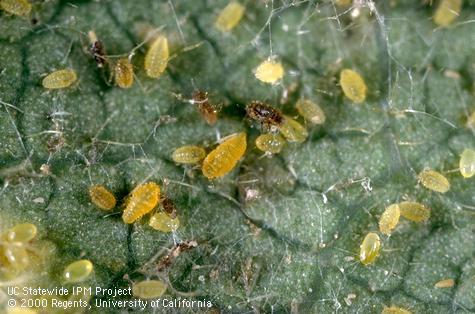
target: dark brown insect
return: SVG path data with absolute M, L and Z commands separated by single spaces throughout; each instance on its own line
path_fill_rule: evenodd
M 212 125 L 216 123 L 217 119 L 218 112 L 215 106 L 209 102 L 208 93 L 204 91 L 199 90 L 195 90 L 192 95 L 193 103 L 197 105 L 199 111 L 205 120 L 209 125 Z
M 89 48 L 90 52 L 94 58 L 98 67 L 101 68 L 107 63 L 107 60 L 105 56 L 105 49 L 102 43 L 97 37 L 97 36 L 94 31 L 89 31 L 88 34 L 90 42 L 90 46 Z
M 246 110 L 247 117 L 254 121 L 259 122 L 263 131 L 267 132 L 271 131 L 275 131 L 281 125 L 283 121 L 283 116 L 281 111 L 269 105 L 259 101 L 253 101 L 247 105 Z
M 192 249 L 196 247 L 197 247 L 198 243 L 194 240 L 190 240 L 177 244 L 174 248 L 173 247 L 169 253 L 161 258 L 157 265 L 157 271 L 162 271 L 169 267 L 173 262 L 181 253 Z
M 165 213 L 171 218 L 173 219 L 176 218 L 177 214 L 177 209 L 173 201 L 170 199 L 166 197 L 162 199 L 161 203 Z

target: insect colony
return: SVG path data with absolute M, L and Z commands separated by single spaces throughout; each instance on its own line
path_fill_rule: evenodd
M 279 154 L 287 143 L 303 143 L 308 138 L 308 129 L 293 117 L 286 115 L 277 108 L 260 100 L 252 100 L 246 107 L 246 117 L 250 122 L 258 125 L 261 133 L 255 140 L 255 147 L 267 155 Z M 170 158 L 177 164 L 197 166 L 201 168 L 203 176 L 210 180 L 218 179 L 230 173 L 240 162 L 248 149 L 246 132 L 227 135 L 212 149 L 193 144 L 175 148 Z M 146 182 L 135 187 L 124 200 L 122 219 L 125 224 L 133 224 L 144 216 L 150 214 L 149 227 L 162 232 L 174 232 L 180 227 L 179 212 L 172 200 L 160 194 L 160 186 L 154 182 Z M 2 272 L 8 271 L 13 277 L 28 266 L 32 257 L 31 244 L 36 235 L 36 225 L 26 223 L 14 226 L 2 236 L 0 244 L 0 259 L 2 263 Z M 134 66 L 130 57 L 114 60 L 106 55 L 104 47 L 92 30 L 88 35 L 91 44 L 90 51 L 99 69 L 109 67 L 116 86 L 123 89 L 131 88 L 134 83 Z M 379 221 L 379 233 L 389 237 L 396 228 L 401 218 L 415 222 L 425 222 L 430 218 L 431 210 L 424 204 L 412 201 L 403 201 L 388 206 L 381 215 Z M 151 78 L 158 78 L 163 75 L 171 58 L 169 51 L 168 40 L 165 34 L 159 32 L 148 39 L 148 48 L 145 54 L 143 66 L 146 75 Z M 353 69 L 344 68 L 340 71 L 339 82 L 343 95 L 353 104 L 361 104 L 365 102 L 368 92 L 363 76 Z M 279 84 L 285 75 L 284 65 L 274 57 L 261 62 L 255 69 L 253 74 L 256 79 L 267 84 Z M 245 7 L 237 2 L 231 1 L 220 13 L 215 22 L 216 29 L 222 32 L 230 32 L 238 25 L 245 13 Z M 310 99 L 300 98 L 295 105 L 295 109 L 308 126 L 323 125 L 327 119 L 320 105 Z M 376 261 L 382 246 L 381 239 L 376 231 L 368 233 L 361 241 L 359 259 L 363 265 L 370 265 Z M 447 193 L 450 189 L 450 182 L 443 174 L 431 169 L 423 169 L 417 176 L 418 181 L 423 187 L 438 193 Z M 53 90 L 71 87 L 78 79 L 76 72 L 72 69 L 65 68 L 50 73 L 43 78 L 42 87 Z M 218 118 L 218 109 L 209 101 L 208 92 L 197 90 L 193 93 L 191 103 L 195 105 L 205 121 L 210 125 L 215 124 Z M 65 282 L 77 283 L 86 280 L 93 271 L 93 264 L 88 260 L 83 259 L 70 264 L 63 270 L 63 278 Z M 452 23 L 461 8 L 461 0 L 441 0 L 433 18 L 437 25 L 444 27 Z M 116 208 L 118 202 L 114 194 L 102 185 L 94 185 L 89 188 L 89 195 L 92 203 L 100 209 L 106 211 Z M 160 281 L 148 280 L 134 285 L 134 295 L 144 298 L 153 298 L 162 295 L 166 289 L 166 284 Z M 459 171 L 464 178 L 472 178 L 475 173 L 475 150 L 467 148 L 460 154 Z M 11 14 L 22 16 L 29 15 L 32 5 L 26 0 L 0 0 L 0 8 Z M 392 306 L 384 309 L 382 313 L 409 313 L 409 311 Z M 444 279 L 435 285 L 440 288 L 450 287 L 454 285 L 453 279 Z M 336 1 L 337 5 L 346 6 L 348 1 Z M 475 121 L 475 112 L 471 118 Z

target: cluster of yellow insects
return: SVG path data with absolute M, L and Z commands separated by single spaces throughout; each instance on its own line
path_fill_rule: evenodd
M 21 275 L 26 271 L 31 271 L 32 268 L 37 267 L 43 263 L 42 258 L 44 258 L 43 253 L 40 248 L 36 247 L 33 242 L 37 234 L 37 226 L 31 223 L 22 223 L 14 226 L 1 235 L 0 242 L 0 276 L 9 280 L 13 280 Z M 66 266 L 63 271 L 62 276 L 64 283 L 77 283 L 86 280 L 93 271 L 93 265 L 89 260 L 83 259 L 74 262 Z M 46 248 L 40 247 L 44 250 Z
M 246 115 L 250 120 L 259 124 L 263 133 L 256 138 L 254 146 L 267 154 L 278 154 L 287 142 L 303 143 L 309 135 L 307 129 L 295 119 L 282 113 L 279 109 L 260 101 L 251 101 L 246 108 Z M 172 154 L 171 158 L 175 163 L 187 165 L 201 164 L 202 174 L 209 179 L 215 179 L 224 176 L 234 169 L 247 150 L 247 133 L 241 132 L 224 138 L 215 149 L 207 154 L 205 148 L 195 145 L 189 145 L 177 148 Z M 381 216 L 379 223 L 380 232 L 389 236 L 396 227 L 401 216 L 411 221 L 420 222 L 428 221 L 431 209 L 422 204 L 410 201 L 404 201 L 388 206 Z M 157 205 L 159 190 L 158 185 L 149 183 L 136 188 L 126 202 L 123 218 L 125 223 L 131 223 L 150 211 Z M 356 104 L 364 103 L 367 96 L 367 87 L 362 75 L 351 69 L 342 69 L 339 81 L 343 94 L 352 102 Z M 223 32 L 229 32 L 238 24 L 244 13 L 244 7 L 236 2 L 231 2 L 222 10 L 215 23 L 216 28 Z M 277 84 L 285 74 L 282 63 L 269 58 L 255 68 L 254 74 L 257 79 L 267 84 Z M 313 125 L 323 124 L 326 120 L 325 113 L 318 104 L 309 99 L 301 99 L 295 104 L 295 108 L 308 124 Z M 369 232 L 361 243 L 359 258 L 362 264 L 368 265 L 374 262 L 379 254 L 381 243 L 379 235 L 374 232 Z M 450 189 L 450 183 L 444 175 L 431 169 L 424 169 L 418 176 L 419 182 L 425 187 L 436 192 L 445 193 Z M 160 37 L 151 46 L 161 47 L 157 56 L 145 61 L 145 68 L 150 77 L 155 77 L 164 72 L 166 65 L 166 38 Z M 100 208 L 109 209 L 115 207 L 115 197 L 101 186 L 94 186 L 90 191 L 94 203 Z M 158 230 L 167 231 L 176 229 L 179 224 L 177 218 L 173 218 L 161 211 L 150 218 L 150 225 Z M 434 17 L 435 22 L 442 26 L 450 24 L 447 14 L 459 10 L 458 1 L 442 1 Z M 475 171 L 475 150 L 465 149 L 460 158 L 460 172 L 466 178 L 473 176 Z M 216 112 L 208 102 L 207 93 L 196 91 L 193 100 L 205 108 L 201 110 L 209 124 L 216 122 Z M 158 73 L 155 76 L 150 73 Z
M 389 205 L 382 214 L 379 221 L 379 229 L 381 233 L 389 236 L 397 225 L 401 216 L 411 221 L 418 222 L 426 222 L 430 217 L 430 209 L 424 205 L 416 202 L 408 201 L 404 201 L 396 204 Z M 435 192 L 442 193 L 447 193 L 450 189 L 450 182 L 444 175 L 436 171 L 429 169 L 423 169 L 418 176 L 418 181 L 426 188 Z M 365 265 L 373 263 L 379 254 L 381 246 L 380 237 L 375 232 L 370 232 L 365 237 L 360 247 L 360 261 Z M 465 178 L 470 178 L 475 175 L 475 150 L 469 149 L 464 149 L 459 160 L 459 170 L 461 175 Z
M 36 236 L 37 232 L 37 228 L 34 224 L 28 223 L 23 223 L 14 226 L 0 236 L 0 273 L 12 279 L 16 277 L 27 268 L 30 264 L 32 250 L 30 243 Z
M 40 267 L 43 263 L 42 259 L 44 258 L 41 251 L 32 244 L 37 234 L 37 229 L 36 225 L 29 223 L 22 223 L 14 226 L 1 235 L 0 242 L 0 276 L 11 281 L 20 276 L 23 272 L 32 270 L 32 267 Z M 68 264 L 63 270 L 61 278 L 64 284 L 78 284 L 87 280 L 93 272 L 94 267 L 91 261 L 86 259 L 81 259 Z M 167 285 L 161 281 L 157 280 L 147 280 L 140 282 L 134 283 L 132 290 L 134 296 L 142 298 L 155 298 L 159 297 L 166 291 Z M 67 301 L 72 301 L 80 297 L 85 297 L 90 298 L 90 295 L 78 296 L 73 294 L 68 296 Z M 7 313 L 23 313 L 24 308 L 18 308 L 14 307 Z M 100 204 L 103 205 L 111 205 L 109 204 Z M 16 312 L 12 310 L 19 310 Z
M 112 61 L 111 58 L 105 55 L 104 47 L 92 30 L 88 33 L 91 44 L 90 51 L 100 69 L 106 66 L 110 67 L 110 71 L 116 85 L 121 88 L 127 89 L 133 86 L 134 80 L 134 68 L 131 62 L 132 53 L 129 58 L 120 58 L 116 61 Z M 150 78 L 159 78 L 166 69 L 170 56 L 168 46 L 168 41 L 166 37 L 162 35 L 156 35 L 151 39 L 151 43 L 145 55 L 144 64 L 145 72 Z M 77 78 L 76 72 L 72 69 L 62 69 L 53 72 L 44 77 L 42 81 L 43 87 L 47 89 L 61 89 L 69 87 L 76 82 Z
M 287 142 L 302 143 L 308 138 L 307 128 L 295 118 L 285 114 L 271 105 L 261 101 L 252 101 L 245 107 L 248 120 L 260 127 L 261 133 L 255 140 L 255 147 L 268 155 L 280 153 Z M 247 147 L 247 133 L 241 132 L 224 137 L 215 148 L 207 152 L 207 148 L 196 145 L 189 145 L 176 148 L 170 156 L 176 164 L 200 166 L 203 175 L 210 180 L 225 176 L 233 170 L 245 154 Z M 131 224 L 150 213 L 149 226 L 161 232 L 175 232 L 180 225 L 176 207 L 171 199 L 161 196 L 159 184 L 152 182 L 146 182 L 135 187 L 124 200 L 122 219 L 127 224 Z M 14 273 L 24 270 L 29 264 L 28 244 L 36 236 L 36 226 L 27 223 L 15 226 L 3 235 L 0 245 L 0 261 Z M 379 232 L 389 237 L 397 226 L 401 217 L 414 222 L 425 222 L 430 218 L 431 210 L 426 205 L 412 201 L 403 201 L 388 206 L 381 215 L 379 222 Z M 130 58 L 120 58 L 114 61 L 105 54 L 105 49 L 93 31 L 88 33 L 91 44 L 90 50 L 99 68 L 108 66 L 117 86 L 124 89 L 132 87 L 134 80 L 134 67 Z M 149 78 L 159 78 L 165 71 L 170 57 L 167 37 L 162 34 L 156 34 L 148 39 L 149 45 L 144 57 L 144 71 Z M 351 102 L 357 104 L 364 103 L 367 97 L 367 86 L 362 76 L 355 70 L 345 68 L 340 71 L 339 82 L 343 95 Z M 259 63 L 253 72 L 255 78 L 264 83 L 273 85 L 280 83 L 286 73 L 283 64 L 273 56 Z M 232 0 L 219 14 L 215 22 L 215 28 L 222 32 L 230 32 L 238 25 L 245 13 L 245 6 Z M 318 104 L 310 99 L 302 98 L 295 103 L 295 109 L 308 126 L 325 124 L 326 119 L 325 113 Z M 366 266 L 375 262 L 381 249 L 381 239 L 377 232 L 369 232 L 364 238 L 360 246 L 359 261 Z M 452 23 L 461 10 L 461 0 L 441 0 L 433 17 L 434 22 L 441 27 L 446 27 Z M 443 174 L 431 169 L 423 169 L 418 176 L 419 183 L 426 188 L 438 193 L 447 193 L 450 188 L 450 182 Z M 72 69 L 62 69 L 52 72 L 43 78 L 42 84 L 45 89 L 62 89 L 70 86 L 77 81 L 77 73 Z M 94 185 L 89 188 L 89 195 L 93 204 L 104 211 L 113 210 L 117 205 L 116 196 L 102 185 Z M 63 279 L 67 282 L 75 283 L 84 281 L 93 271 L 93 264 L 87 260 L 79 260 L 67 266 L 63 273 Z M 217 119 L 217 109 L 209 102 L 207 93 L 198 90 L 193 93 L 193 101 L 208 124 L 213 125 Z M 134 295 L 144 298 L 157 298 L 165 292 L 166 284 L 157 280 L 148 280 L 134 285 Z M 475 150 L 468 148 L 462 152 L 459 164 L 460 173 L 465 179 L 475 175 Z M 14 15 L 29 15 L 32 5 L 26 0 L 0 0 L 0 8 Z M 411 313 L 406 310 L 393 306 L 382 309 L 384 313 Z M 451 278 L 439 281 L 435 286 L 441 288 L 453 286 L 454 282 Z M 334 0 L 338 6 L 349 6 L 352 2 L 348 0 Z M 475 112 L 470 119 L 475 126 Z
M 180 223 L 175 206 L 172 200 L 166 197 L 160 198 L 160 186 L 154 182 L 148 182 L 139 185 L 133 189 L 126 199 L 122 217 L 124 223 L 131 224 L 152 211 L 160 204 L 162 209 L 154 213 L 149 220 L 149 226 L 162 232 L 170 232 L 174 231 L 179 227 Z M 116 198 L 108 189 L 101 185 L 94 185 L 89 188 L 89 194 L 92 202 L 98 207 L 103 210 L 112 210 L 116 205 Z

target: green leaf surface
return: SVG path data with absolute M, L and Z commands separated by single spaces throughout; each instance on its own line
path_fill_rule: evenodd
M 42 262 L 43 268 L 16 285 L 62 286 L 61 271 L 70 262 L 86 257 L 94 263 L 95 273 L 84 285 L 125 288 L 138 281 L 157 278 L 170 284 L 164 297 L 211 301 L 213 308 L 175 308 L 176 313 L 219 310 L 226 313 L 380 313 L 385 306 L 395 305 L 415 313 L 475 313 L 475 180 L 463 178 L 458 171 L 459 156 L 465 148 L 475 149 L 475 132 L 464 124 L 475 108 L 475 1 L 466 1 L 459 16 L 449 28 L 438 28 L 431 18 L 438 4 L 431 1 L 355 1 L 351 7 L 339 7 L 332 1 L 245 1 L 245 16 L 233 31 L 224 35 L 214 27 L 215 19 L 228 0 L 101 1 L 34 1 L 30 17 L 19 17 L 0 12 L 0 227 L 3 232 L 17 223 L 28 222 L 38 225 L 38 247 L 53 245 L 55 257 Z M 327 118 L 323 126 L 306 125 L 310 135 L 304 143 L 290 143 L 276 156 L 264 156 L 253 144 L 260 131 L 245 118 L 245 105 L 253 99 L 268 102 L 304 124 L 293 105 L 301 96 L 320 104 Z M 179 146 L 197 144 L 211 150 L 220 138 L 245 130 L 249 136 L 246 156 L 230 174 L 213 182 L 206 179 L 197 167 L 182 167 L 171 161 L 171 152 Z M 176 203 L 181 226 L 175 233 L 162 233 L 149 227 L 148 216 L 129 226 L 120 219 L 126 197 L 133 188 L 144 181 L 156 181 L 165 195 Z M 417 201 L 431 208 L 431 218 L 423 224 L 402 219 L 391 236 L 381 236 L 382 249 L 375 263 L 365 266 L 358 261 L 359 245 L 368 232 L 377 232 L 379 218 L 387 205 L 405 200 Z M 134 87 L 126 90 L 115 87 L 107 70 L 100 70 L 88 51 L 90 29 L 96 32 L 112 62 L 119 56 L 131 56 L 136 75 Z M 159 28 L 168 37 L 172 55 L 165 73 L 158 80 L 146 77 L 142 64 L 147 47 L 140 33 L 146 25 Z M 359 71 L 369 88 L 365 103 L 356 106 L 344 96 L 339 85 L 339 71 L 345 67 Z M 217 124 L 209 127 L 189 100 L 194 89 L 206 90 L 221 108 Z M 277 86 L 260 83 L 253 74 L 255 67 L 272 55 L 281 61 L 287 73 Z M 452 188 L 444 195 L 418 185 L 417 174 L 427 166 L 447 175 Z M 64 68 L 74 68 L 79 80 L 64 90 L 45 90 L 40 83 L 45 74 Z M 115 193 L 119 205 L 111 212 L 101 211 L 90 202 L 87 188 L 100 183 Z M 195 240 L 198 247 L 183 252 L 161 273 L 156 266 L 175 244 Z M 86 312 L 139 311 L 135 308 L 93 308 Z M 435 288 L 435 282 L 450 278 L 456 281 L 452 288 Z M 113 299 L 93 295 L 91 302 Z M 0 290 L 0 306 L 6 307 L 6 300 Z M 3 290 L 12 283 L 0 282 Z

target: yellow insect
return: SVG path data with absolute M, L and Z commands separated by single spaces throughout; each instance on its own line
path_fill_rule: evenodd
M 242 132 L 230 136 L 221 143 L 212 151 L 207 155 L 203 162 L 202 169 L 203 175 L 209 179 L 212 179 L 224 176 L 232 170 L 245 153 L 247 147 L 246 136 L 246 132 Z
M 460 158 L 459 165 L 460 172 L 464 178 L 471 178 L 475 173 L 475 151 L 471 149 L 465 149 L 462 153 Z
M 388 206 L 383 213 L 379 221 L 379 228 L 381 232 L 387 235 L 390 235 L 392 231 L 397 225 L 399 221 L 400 215 L 400 210 L 398 204 L 393 204 L 389 206 Z
M 160 197 L 160 187 L 156 183 L 152 182 L 148 182 L 140 185 L 135 188 L 127 199 L 126 203 L 126 207 L 123 213 L 122 218 L 124 222 L 129 224 L 135 222 L 135 221 L 151 211 L 158 204 Z
M 183 146 L 179 148 L 176 149 L 172 154 L 172 159 L 175 163 L 188 164 L 196 164 L 198 163 L 205 158 L 206 154 L 205 150 L 202 147 L 193 145 L 189 145 L 187 146 Z
M 281 63 L 273 60 L 265 60 L 256 68 L 254 74 L 257 79 L 265 83 L 274 84 L 283 78 L 284 74 L 284 69 Z
M 366 85 L 362 77 L 356 72 L 350 69 L 343 69 L 340 73 L 340 84 L 345 95 L 348 98 L 355 103 L 362 103 L 366 99 L 367 89 Z
M 6 235 L 6 239 L 10 242 L 23 242 L 23 243 L 31 241 L 36 235 L 37 233 L 37 228 L 34 224 L 28 223 L 24 223 L 16 225 L 9 230 Z
M 82 259 L 74 262 L 70 264 L 64 269 L 63 274 L 63 278 L 66 282 L 71 283 L 76 283 L 81 282 L 87 279 L 93 270 L 93 265 L 90 261 L 86 259 Z
M 163 232 L 172 232 L 178 229 L 180 225 L 180 222 L 178 217 L 173 218 L 166 213 L 164 212 L 159 212 L 154 214 L 151 218 L 149 222 L 149 226 L 150 226 L 154 229 Z
M 285 144 L 285 140 L 280 134 L 265 133 L 256 138 L 255 144 L 258 149 L 264 152 L 272 154 L 276 154 L 280 152 L 284 146 Z
M 280 133 L 285 137 L 288 142 L 294 142 L 301 143 L 305 141 L 308 136 L 308 133 L 305 127 L 300 124 L 300 123 L 288 116 L 284 115 L 284 119 L 282 124 L 279 128 Z
M 229 32 L 238 25 L 243 16 L 245 11 L 245 7 L 239 3 L 232 0 L 225 8 L 221 10 L 215 22 L 215 26 L 219 31 L 224 32 Z
M 450 184 L 447 178 L 440 173 L 433 170 L 428 169 L 424 169 L 418 176 L 418 178 L 421 184 L 428 189 L 441 193 L 446 193 L 450 188 Z
M 7 264 L 17 271 L 22 271 L 26 269 L 29 265 L 29 258 L 28 253 L 26 249 L 22 243 L 14 242 L 6 244 L 1 247 L 2 254 L 6 259 Z
M 115 207 L 116 205 L 116 199 L 114 195 L 107 189 L 103 186 L 101 185 L 94 185 L 89 188 L 89 193 L 92 203 L 96 205 L 98 207 L 105 210 L 109 210 Z
M 373 263 L 379 254 L 380 248 L 381 247 L 380 240 L 379 236 L 375 233 L 368 233 L 360 246 L 360 251 L 359 258 L 362 264 L 367 265 Z
M 415 202 L 405 201 L 398 204 L 400 211 L 401 216 L 412 221 L 418 222 L 422 222 L 427 221 L 430 217 L 431 213 L 430 209 L 425 206 L 422 204 Z
M 306 120 L 315 125 L 322 124 L 326 121 L 326 117 L 324 112 L 319 105 L 307 99 L 300 99 L 296 104 L 296 108 L 300 115 Z
M 26 0 L 0 0 L 0 8 L 11 14 L 21 16 L 29 15 L 30 12 L 32 7 L 30 3 Z
M 382 314 L 411 314 L 413 313 L 409 311 L 399 307 L 393 306 L 389 306 L 391 307 L 384 307 L 381 313 Z
M 459 15 L 461 11 L 462 4 L 462 0 L 441 0 L 437 8 L 433 17 L 434 23 L 439 26 L 446 27 L 452 23 Z
M 144 67 L 147 75 L 152 78 L 156 78 L 160 77 L 165 70 L 168 64 L 169 56 L 168 40 L 164 35 L 160 35 L 156 37 L 146 53 L 144 63 Z
M 64 69 L 56 71 L 49 74 L 43 79 L 42 84 L 44 88 L 51 89 L 59 89 L 66 88 L 70 86 L 77 80 L 77 76 L 75 71 L 71 69 Z
M 120 58 L 115 65 L 114 70 L 115 83 L 121 88 L 125 89 L 129 88 L 133 85 L 134 81 L 134 73 L 133 66 L 129 60 L 128 58 Z
M 145 299 L 155 299 L 161 297 L 165 292 L 167 288 L 167 285 L 161 281 L 157 280 L 146 280 L 133 285 L 132 290 L 133 296 L 138 298 Z
M 437 288 L 452 288 L 455 284 L 455 283 L 454 279 L 443 279 L 445 280 L 441 280 L 436 283 L 435 283 L 434 287 Z

